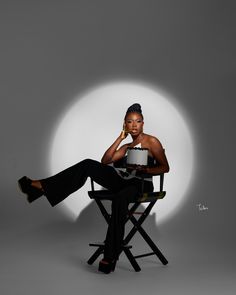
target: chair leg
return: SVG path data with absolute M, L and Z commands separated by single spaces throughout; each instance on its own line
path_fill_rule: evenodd
M 138 256 L 134 256 L 127 246 L 129 242 L 135 234 L 138 231 L 150 247 L 152 249 L 153 253 L 148 254 L 140 255 L 140 257 L 151 255 L 156 255 L 164 265 L 168 264 L 167 260 L 158 248 L 145 231 L 141 226 L 149 214 L 155 202 L 151 202 L 145 210 L 141 217 L 137 220 L 133 215 L 134 212 L 140 204 L 135 202 L 129 211 L 129 215 L 127 218 L 126 222 L 131 221 L 134 226 L 125 238 L 123 242 L 126 246 L 122 249 L 127 257 L 136 272 L 142 271 L 140 267 L 135 258 L 139 258 Z M 98 246 L 98 248 L 90 258 L 87 262 L 89 265 L 93 264 L 100 254 L 104 253 L 104 245 L 96 245 L 91 244 L 91 246 Z M 101 200 L 95 200 L 98 206 L 107 223 L 109 224 L 110 216 L 106 210 Z
M 140 227 L 145 220 L 149 214 L 152 208 L 156 202 L 151 202 L 153 203 L 150 203 L 141 216 L 138 220 Z M 124 242 L 124 244 L 128 244 L 129 242 L 138 230 L 135 224 L 134 227 L 130 230 L 129 234 L 125 237 Z M 139 203 L 135 203 L 132 208 L 131 208 L 129 212 L 129 216 L 126 222 L 128 222 L 128 220 L 131 220 L 131 216 L 132 218 L 134 212 L 138 207 L 141 204 Z
M 87 262 L 88 264 L 92 265 L 99 256 L 99 255 L 103 253 L 103 251 L 104 247 L 100 246 L 89 259 Z
M 102 202 L 100 201 L 102 200 L 96 199 L 95 200 L 99 208 L 107 223 L 109 224 L 110 218 L 110 216 L 104 206 Z
M 128 248 L 124 248 L 123 250 L 131 264 L 136 272 L 142 271 L 141 270 L 141 269 L 136 260 L 129 249 Z
M 132 223 L 133 223 L 137 230 L 141 235 L 150 247 L 160 260 L 163 264 L 164 265 L 168 264 L 168 262 L 167 260 L 162 253 L 151 239 L 149 236 L 141 226 L 137 220 L 136 220 L 132 215 L 130 219 Z

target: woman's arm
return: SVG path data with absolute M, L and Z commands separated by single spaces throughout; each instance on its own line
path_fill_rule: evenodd
M 127 133 L 123 129 L 121 133 L 120 135 L 115 141 L 107 150 L 104 154 L 101 160 L 101 163 L 105 164 L 109 164 L 114 162 L 120 159 L 125 155 L 128 145 L 129 144 L 126 144 L 122 146 L 118 149 L 119 146 L 122 141 L 127 137 Z
M 149 142 L 150 142 L 149 148 L 150 146 L 150 151 L 156 160 L 158 164 L 158 166 L 154 167 L 149 167 L 145 169 L 146 171 L 144 172 L 151 174 L 156 175 L 169 172 L 169 166 L 168 161 L 166 157 L 165 152 L 160 142 L 157 138 L 153 137 L 151 137 Z

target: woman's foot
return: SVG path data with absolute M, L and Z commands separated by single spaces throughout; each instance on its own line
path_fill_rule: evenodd
M 30 203 L 42 196 L 44 193 L 42 187 L 39 181 L 33 181 L 27 177 L 25 176 L 18 180 L 18 184 L 20 189 L 23 193 L 27 195 L 27 199 L 29 203 Z M 40 187 L 41 186 L 41 189 Z
M 109 274 L 110 272 L 115 270 L 116 262 L 116 260 L 110 261 L 103 259 L 99 262 L 99 266 L 98 270 L 106 274 Z

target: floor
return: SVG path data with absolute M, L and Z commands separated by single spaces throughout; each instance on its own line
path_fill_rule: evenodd
M 90 224 L 85 225 L 85 215 L 81 215 L 76 222 L 64 220 L 59 213 L 52 210 L 57 217 L 51 219 L 43 218 L 34 213 L 35 208 L 28 214 L 16 216 L 1 224 L 1 245 L 0 258 L 1 264 L 0 293 L 4 295 L 52 294 L 94 294 L 136 294 L 189 294 L 193 295 L 202 294 L 218 294 L 231 295 L 236 294 L 236 278 L 234 249 L 228 246 L 222 249 L 224 243 L 220 243 L 213 237 L 207 235 L 203 237 L 200 233 L 173 232 L 166 227 L 157 227 L 147 220 L 146 228 L 170 262 L 167 266 L 163 266 L 159 260 L 153 256 L 143 258 L 139 260 L 142 270 L 139 274 L 134 271 L 124 255 L 121 256 L 114 273 L 107 275 L 97 272 L 98 262 L 91 266 L 86 262 L 93 250 L 88 246 L 88 242 L 100 240 L 105 233 L 104 221 L 100 218 L 92 220 Z M 141 238 L 135 238 L 133 251 L 138 254 L 144 250 L 145 246 Z

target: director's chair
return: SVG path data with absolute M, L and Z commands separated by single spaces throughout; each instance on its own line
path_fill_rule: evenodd
M 133 226 L 129 232 L 124 238 L 122 247 L 120 252 L 124 252 L 133 267 L 136 272 L 140 271 L 141 269 L 136 259 L 148 256 L 155 255 L 159 258 L 163 265 L 169 264 L 167 260 L 143 228 L 142 225 L 148 216 L 151 211 L 157 200 L 165 198 L 166 193 L 163 189 L 164 178 L 164 174 L 160 174 L 160 186 L 159 191 L 144 193 L 142 192 L 136 201 L 131 203 L 129 207 L 126 222 L 130 221 L 133 225 Z M 94 199 L 107 223 L 108 225 L 110 220 L 110 215 L 102 202 L 111 200 L 112 191 L 106 190 L 95 190 L 93 181 L 91 178 L 91 186 L 92 190 L 88 192 L 89 198 Z M 132 245 L 129 245 L 129 243 L 133 237 L 137 233 L 135 232 L 139 232 L 142 237 L 151 248 L 152 252 L 146 253 L 139 255 L 134 256 L 131 251 Z M 103 254 L 105 243 L 90 243 L 89 246 L 96 247 L 98 248 L 92 255 L 87 262 L 89 265 L 93 264 L 100 254 Z M 136 211 L 142 203 L 149 203 L 143 212 L 138 212 Z M 138 219 L 133 215 L 139 215 Z

